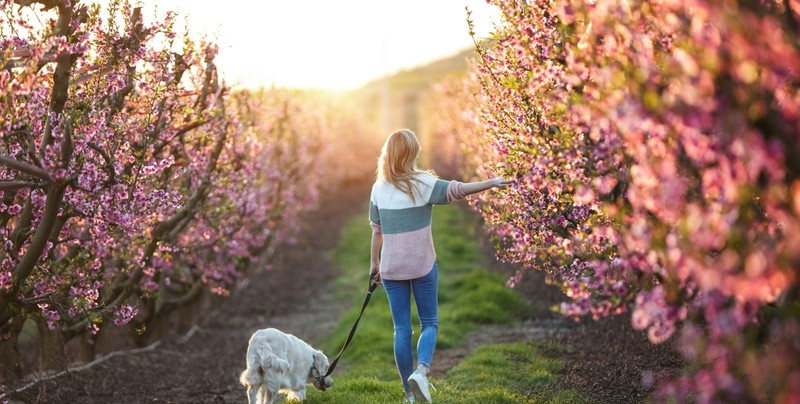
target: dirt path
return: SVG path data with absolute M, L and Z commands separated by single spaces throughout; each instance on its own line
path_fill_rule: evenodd
M 117 356 L 87 370 L 40 383 L 14 397 L 11 402 L 40 403 L 239 403 L 245 401 L 244 390 L 236 381 L 244 365 L 244 354 L 249 336 L 256 329 L 272 326 L 300 336 L 316 346 L 330 331 L 345 308 L 334 301 L 326 290 L 329 281 L 339 273 L 329 260 L 326 253 L 338 243 L 341 228 L 351 216 L 364 212 L 370 184 L 354 184 L 324 198 L 321 209 L 306 215 L 298 244 L 279 252 L 271 269 L 254 273 L 243 288 L 227 299 L 221 300 L 192 333 L 182 340 L 161 343 L 156 349 L 138 354 Z M 481 344 L 524 340 L 555 341 L 558 351 L 552 353 L 565 359 L 563 386 L 579 390 L 594 403 L 639 403 L 649 391 L 641 386 L 641 371 L 650 369 L 657 375 L 673 372 L 679 364 L 670 344 L 654 347 L 639 333 L 632 331 L 625 317 L 599 322 L 574 323 L 550 312 L 549 307 L 563 299 L 557 288 L 546 285 L 541 274 L 533 272 L 518 287 L 534 308 L 519 326 L 487 326 L 469 335 L 464 347 L 437 351 L 433 371 L 435 377 L 440 377 Z M 493 269 L 510 274 L 513 268 L 500 263 L 492 263 Z M 491 254 L 491 247 L 485 246 L 486 253 Z

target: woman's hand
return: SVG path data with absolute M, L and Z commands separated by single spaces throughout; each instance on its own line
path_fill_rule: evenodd
M 379 285 L 381 284 L 381 280 L 379 268 L 379 264 L 372 264 L 370 268 L 370 278 L 375 280 L 375 283 Z
M 507 188 L 513 184 L 513 182 L 502 177 L 496 177 L 491 180 L 492 182 L 492 186 L 496 188 Z

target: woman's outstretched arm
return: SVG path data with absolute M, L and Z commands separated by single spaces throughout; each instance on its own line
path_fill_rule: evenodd
M 505 188 L 509 187 L 513 182 L 502 177 L 496 177 L 491 179 L 483 181 L 475 182 L 470 182 L 461 184 L 461 190 L 465 196 L 477 193 L 493 188 Z

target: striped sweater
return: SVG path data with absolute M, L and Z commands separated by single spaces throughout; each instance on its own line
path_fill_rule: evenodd
M 391 184 L 380 180 L 376 181 L 372 188 L 369 207 L 369 218 L 374 232 L 383 234 L 380 264 L 380 274 L 383 279 L 396 280 L 404 280 L 417 278 L 426 275 L 432 268 L 436 258 L 431 229 L 432 206 L 436 204 L 447 204 L 465 196 L 461 182 L 441 180 L 427 173 L 420 173 L 418 177 L 420 181 L 415 182 L 419 192 L 414 201 L 406 194 Z

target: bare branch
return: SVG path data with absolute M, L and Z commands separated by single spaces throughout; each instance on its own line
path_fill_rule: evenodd
M 93 142 L 89 142 L 88 146 L 102 156 L 105 162 L 104 168 L 107 175 L 106 184 L 108 185 L 116 183 L 116 178 L 112 159 L 100 146 Z
M 74 150 L 73 137 L 73 131 L 72 126 L 68 118 L 63 119 L 64 130 L 64 134 L 63 139 L 61 144 L 62 152 L 62 164 L 68 167 Z
M 109 67 L 92 67 L 94 68 L 87 69 L 84 73 L 79 76 L 73 81 L 74 85 L 80 85 L 86 82 L 92 78 L 100 75 L 104 75 L 109 73 L 113 71 L 113 68 Z
M 69 55 L 68 57 L 58 57 L 55 71 L 53 75 L 53 82 L 50 101 L 50 110 L 54 113 L 59 115 L 63 113 L 64 109 L 69 93 L 70 78 L 74 62 L 78 56 Z M 59 14 L 55 29 L 55 35 L 64 35 L 71 41 L 73 34 L 70 24 L 73 16 L 73 11 L 71 7 L 59 2 Z M 39 150 L 39 155 L 44 155 L 44 151 L 52 142 L 52 136 L 53 124 L 52 118 L 47 120 Z
M 49 173 L 41 168 L 31 164 L 6 155 L 0 155 L 0 164 L 10 168 L 46 181 L 52 182 L 52 178 L 50 177 Z
M 41 184 L 33 182 L 21 181 L 0 181 L 0 191 L 14 191 L 25 188 L 42 188 Z
M 4 63 L 3 68 L 7 70 L 26 66 L 28 64 L 28 60 L 33 56 L 33 52 L 29 49 L 18 49 L 11 52 L 10 58 Z M 53 51 L 47 51 L 38 61 L 36 71 L 40 70 L 45 65 L 56 61 L 57 57 L 56 53 Z
M 204 283 L 199 279 L 194 282 L 194 283 L 190 289 L 181 295 L 167 300 L 164 305 L 176 307 L 183 305 L 192 301 L 198 297 L 203 290 Z
M 179 128 L 171 138 L 171 139 L 178 138 L 195 129 L 203 125 L 207 122 L 205 118 L 201 118 L 197 120 L 189 123 Z M 159 144 L 154 148 L 153 154 L 156 155 L 160 154 L 161 152 L 169 143 L 167 140 L 160 140 Z
M 47 293 L 42 295 L 29 297 L 30 298 L 25 298 L 20 300 L 20 303 L 24 304 L 29 305 L 37 304 L 46 301 L 48 301 L 52 295 L 52 293 Z
M 32 6 L 34 4 L 40 4 L 43 6 L 42 10 L 49 10 L 58 7 L 62 5 L 62 1 L 58 0 L 14 0 L 14 2 L 22 7 Z
M 28 157 L 32 163 L 36 166 L 41 167 L 40 160 L 36 157 L 35 152 L 35 142 L 32 135 L 30 131 L 27 127 L 23 126 L 16 129 L 12 130 L 5 135 L 5 138 L 8 139 L 16 137 L 18 140 L 19 147 L 23 147 L 27 146 L 28 150 Z
M 31 226 L 33 215 L 33 205 L 30 193 L 26 199 L 26 200 L 21 213 L 18 216 L 13 230 L 10 235 L 9 239 L 13 241 L 14 243 L 12 250 L 14 254 L 18 253 L 24 241 L 31 232 L 33 231 Z

